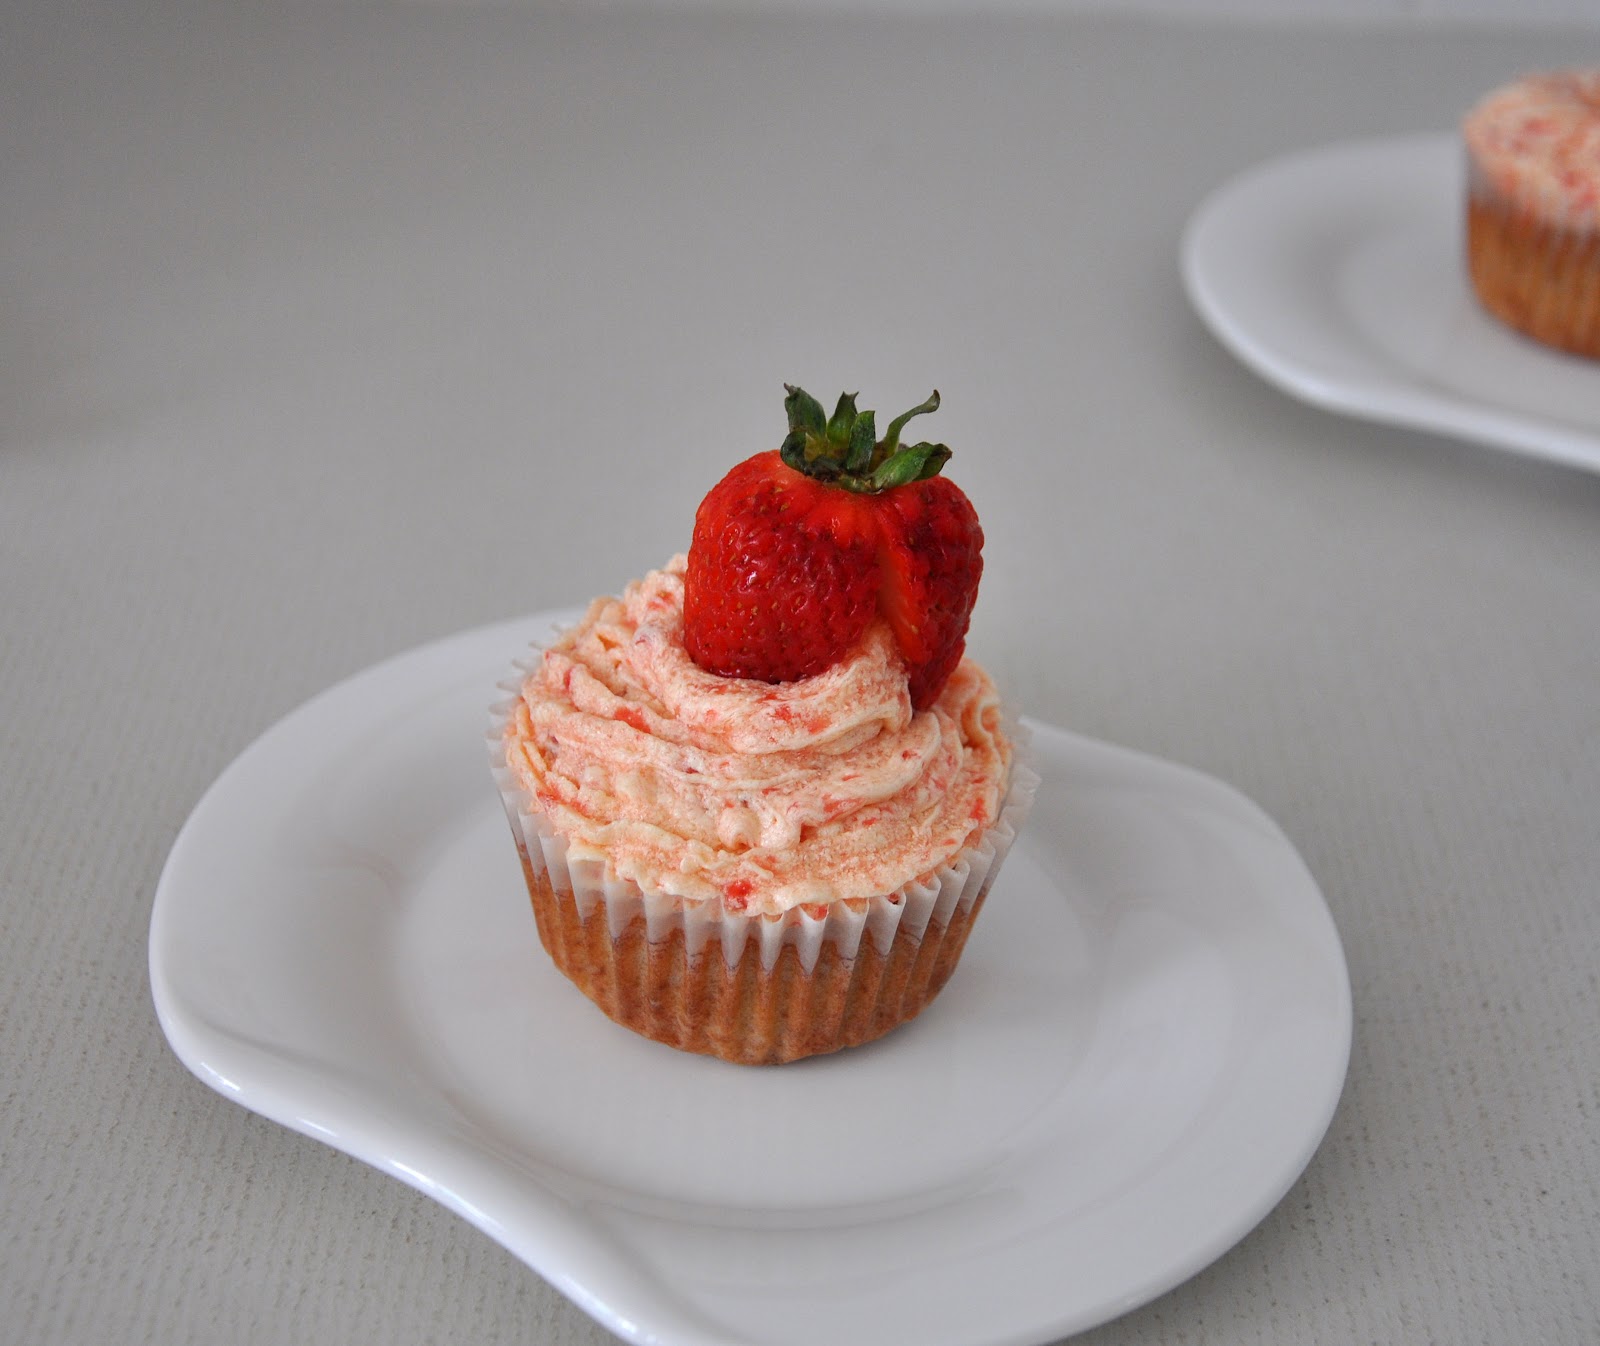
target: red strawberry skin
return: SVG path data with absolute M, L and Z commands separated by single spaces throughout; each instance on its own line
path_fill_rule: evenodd
M 937 450 L 930 475 L 887 485 L 857 481 L 848 490 L 831 464 L 820 479 L 794 467 L 777 451 L 758 454 L 735 467 L 706 497 L 697 512 L 685 580 L 685 645 L 695 664 L 718 675 L 781 682 L 814 675 L 848 657 L 878 614 L 888 622 L 907 669 L 912 705 L 920 711 L 934 702 L 961 658 L 982 569 L 983 532 L 970 501 L 954 483 L 935 474 L 949 450 L 924 443 L 911 451 L 925 459 Z M 856 414 L 852 397 L 841 399 L 832 445 L 840 445 L 855 422 L 864 420 L 859 458 L 870 444 L 871 412 Z M 807 411 L 795 409 L 805 394 L 791 387 L 791 435 L 805 432 Z M 893 455 L 902 418 L 892 429 L 875 462 Z M 812 410 L 809 425 L 813 454 L 817 453 L 819 411 Z M 937 406 L 937 395 L 909 416 Z
M 896 488 L 879 497 L 882 577 L 879 606 L 891 627 L 908 668 L 913 706 L 923 710 L 935 700 L 964 655 L 966 637 L 982 571 L 983 533 L 975 510 L 963 492 L 951 481 L 938 476 Z
M 784 465 L 776 450 L 758 454 L 735 467 L 705 498 L 697 511 L 685 582 L 685 645 L 696 665 L 719 675 L 779 682 L 815 675 L 843 659 L 862 637 L 877 611 L 879 581 L 875 530 L 863 502 L 836 488 L 824 486 Z

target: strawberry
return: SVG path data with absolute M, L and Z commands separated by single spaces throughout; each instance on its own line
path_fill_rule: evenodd
M 947 447 L 927 442 L 901 447 L 899 432 L 912 417 L 938 408 L 938 393 L 892 422 L 883 440 L 876 440 L 873 411 L 856 411 L 854 394 L 842 394 L 831 417 L 803 390 L 785 384 L 789 432 L 780 449 L 757 454 L 736 466 L 708 493 L 697 511 L 685 576 L 684 643 L 695 664 L 718 675 L 781 682 L 815 675 L 851 654 L 876 615 L 887 620 L 905 664 L 913 707 L 923 710 L 935 700 L 960 660 L 981 573 L 983 532 L 968 497 L 939 472 L 951 455 Z

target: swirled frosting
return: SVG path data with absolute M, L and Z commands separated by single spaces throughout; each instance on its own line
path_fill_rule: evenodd
M 609 875 L 686 900 L 725 900 L 731 909 L 774 914 L 799 905 L 888 894 L 938 868 L 994 822 L 1004 794 L 1011 756 L 993 683 L 975 661 L 963 661 L 932 708 L 914 715 L 900 658 L 887 626 L 874 624 L 854 656 L 809 679 L 774 685 L 706 673 L 690 660 L 682 644 L 683 556 L 628 586 L 621 598 L 597 598 L 580 622 L 549 645 L 526 677 L 505 728 L 506 759 L 541 812 L 568 843 L 569 859 L 602 861 Z
M 1529 76 L 1489 93 L 1464 119 L 1462 130 L 1477 188 L 1487 187 L 1513 203 L 1571 229 L 1600 227 L 1600 70 L 1572 70 Z

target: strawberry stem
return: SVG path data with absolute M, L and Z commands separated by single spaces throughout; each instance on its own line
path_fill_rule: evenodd
M 883 462 L 870 476 L 870 491 L 879 492 L 901 485 L 935 476 L 951 456 L 951 451 L 944 445 L 924 442 L 898 452 Z
M 796 386 L 786 385 L 785 407 L 789 431 L 779 452 L 786 465 L 818 481 L 834 484 L 859 494 L 874 494 L 937 475 L 952 454 L 946 446 L 925 441 L 903 449 L 898 442 L 901 430 L 913 417 L 936 410 L 941 402 L 936 390 L 927 401 L 894 419 L 882 441 L 875 440 L 875 412 L 856 410 L 856 394 L 841 394 L 831 418 L 816 399 Z
M 802 389 L 786 384 L 785 408 L 790 432 L 800 431 L 825 437 L 826 421 L 822 405 Z
M 850 443 L 857 416 L 855 401 L 856 394 L 841 394 L 835 410 L 826 427 L 826 436 L 830 444 Z
M 849 434 L 849 446 L 845 464 L 846 475 L 858 475 L 870 469 L 875 447 L 875 434 L 874 411 L 868 410 L 858 416 Z
M 884 439 L 885 457 L 893 457 L 898 447 L 899 435 L 905 424 L 917 415 L 931 412 L 938 409 L 940 402 L 939 393 L 935 389 L 928 400 L 901 415 L 891 422 Z

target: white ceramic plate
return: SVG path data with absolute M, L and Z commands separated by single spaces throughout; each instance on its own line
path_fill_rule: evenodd
M 1216 336 L 1247 366 L 1288 393 L 1329 410 L 1454 436 L 1600 471 L 1600 364 L 1547 349 L 1492 320 L 1475 302 L 1463 269 L 1464 162 L 1457 137 L 1430 135 L 1342 143 L 1278 159 L 1247 172 L 1214 192 L 1191 218 L 1182 243 L 1182 274 L 1192 303 Z
M 515 853 L 482 747 L 487 705 L 515 657 L 566 614 L 546 614 L 455 636 L 384 663 L 316 697 L 264 735 L 218 778 L 178 837 L 156 893 L 149 955 L 156 1010 L 174 1050 L 201 1079 L 243 1105 L 360 1158 L 431 1195 L 495 1238 L 625 1340 L 666 1345 L 980 1346 L 1046 1341 L 1108 1319 L 1174 1286 L 1234 1244 L 1285 1194 L 1322 1138 L 1342 1088 L 1352 1027 L 1349 983 L 1336 929 L 1309 873 L 1272 821 L 1234 790 L 1191 771 L 1040 725 L 1032 728 L 1043 787 L 951 985 L 918 1021 L 866 1048 L 777 1068 L 741 1068 L 660 1047 L 613 1025 L 562 979 L 539 949 Z

